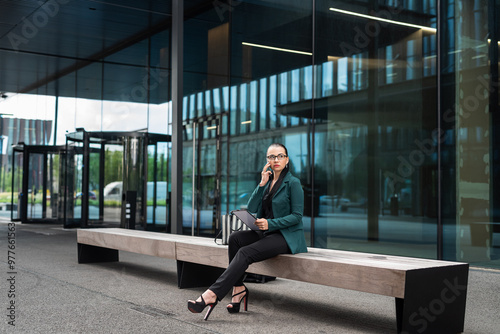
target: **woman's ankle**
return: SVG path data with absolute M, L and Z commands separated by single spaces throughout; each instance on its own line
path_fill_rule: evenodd
M 233 289 L 233 295 L 234 295 L 241 292 L 245 290 L 245 286 L 243 285 L 239 286 L 234 286 Z
M 214 292 L 210 290 L 207 290 L 202 294 L 203 298 L 207 304 L 209 303 L 213 303 L 217 301 L 217 296 Z

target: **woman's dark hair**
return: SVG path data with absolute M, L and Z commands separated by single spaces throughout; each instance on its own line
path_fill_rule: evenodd
M 279 143 L 274 143 L 270 145 L 269 146 L 269 147 L 276 146 L 280 147 L 284 149 L 287 156 L 288 156 L 288 152 L 286 147 L 283 144 Z

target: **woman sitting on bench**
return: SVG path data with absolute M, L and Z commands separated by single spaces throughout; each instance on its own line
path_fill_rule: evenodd
M 257 213 L 258 218 L 254 223 L 259 227 L 259 231 L 248 230 L 235 232 L 230 235 L 228 243 L 229 265 L 222 275 L 196 301 L 188 300 L 188 309 L 194 313 L 200 313 L 208 306 L 209 308 L 203 320 L 207 320 L 214 307 L 232 289 L 232 302 L 226 306 L 229 313 L 239 313 L 240 305 L 243 300 L 245 312 L 247 309 L 249 292 L 243 283 L 244 274 L 250 264 L 268 259 L 281 254 L 292 254 L 307 252 L 302 220 L 304 201 L 303 191 L 299 179 L 291 175 L 289 171 L 289 159 L 287 150 L 284 145 L 276 143 L 269 146 L 267 153 L 267 162 L 261 174 L 261 181 L 252 194 L 248 203 L 248 211 Z

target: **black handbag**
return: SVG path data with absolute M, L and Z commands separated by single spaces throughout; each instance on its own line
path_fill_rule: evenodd
M 229 236 L 232 232 L 244 230 L 250 230 L 250 228 L 245 225 L 242 221 L 232 214 L 222 215 L 221 220 L 221 225 L 220 230 L 215 239 L 215 243 L 223 245 L 227 245 L 228 243 Z M 220 243 L 216 240 L 221 236 L 221 241 Z

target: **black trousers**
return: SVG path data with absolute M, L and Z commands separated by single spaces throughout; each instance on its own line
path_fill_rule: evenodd
M 208 288 L 217 295 L 218 300 L 222 300 L 227 293 L 231 290 L 233 286 L 242 286 L 245 272 L 250 264 L 268 259 L 278 255 L 291 253 L 289 248 L 282 234 L 278 231 L 271 233 L 264 233 L 260 231 L 254 231 L 248 230 L 246 231 L 240 231 L 232 233 L 229 238 L 228 243 L 229 266 L 213 285 Z

